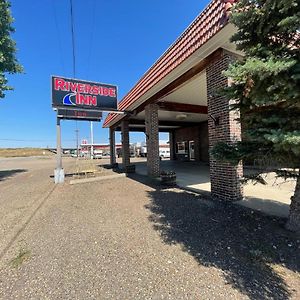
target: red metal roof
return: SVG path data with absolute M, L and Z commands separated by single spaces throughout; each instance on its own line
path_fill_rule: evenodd
M 228 12 L 232 5 L 237 0 L 212 0 L 202 12 L 183 33 L 167 50 L 143 76 L 124 98 L 119 102 L 118 107 L 119 110 L 124 110 L 141 97 L 157 83 L 165 77 L 203 45 L 222 28 L 228 21 Z M 104 121 L 103 127 L 109 127 L 110 122 L 116 118 L 118 114 L 110 113 Z

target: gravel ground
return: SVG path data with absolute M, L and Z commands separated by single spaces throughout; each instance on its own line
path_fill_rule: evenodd
M 55 186 L 49 176 L 53 173 L 54 159 L 0 160 L 0 229 L 0 299 L 278 299 L 300 299 L 300 238 L 283 229 L 284 220 L 271 218 L 243 208 L 211 201 L 207 198 L 175 188 L 164 189 L 144 177 L 135 175 L 131 177 L 78 185 L 63 184 Z M 71 166 L 73 160 L 66 160 L 65 166 Z

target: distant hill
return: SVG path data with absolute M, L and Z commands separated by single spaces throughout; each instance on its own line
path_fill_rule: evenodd
M 39 156 L 52 156 L 55 154 L 50 151 L 46 149 L 36 148 L 0 148 L 0 157 L 20 157 Z

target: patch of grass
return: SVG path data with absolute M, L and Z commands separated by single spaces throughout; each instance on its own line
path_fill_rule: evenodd
M 0 148 L 0 157 L 19 157 L 38 156 L 53 156 L 53 153 L 48 150 L 39 148 Z
M 28 250 L 24 249 L 20 249 L 18 254 L 15 258 L 11 260 L 11 265 L 15 268 L 17 268 L 22 265 L 25 260 L 29 259 L 30 255 L 31 252 Z

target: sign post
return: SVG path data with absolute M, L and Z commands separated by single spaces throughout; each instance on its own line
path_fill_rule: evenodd
M 59 183 L 63 183 L 64 181 L 64 170 L 62 167 L 62 156 L 61 137 L 61 132 L 60 119 L 57 115 L 57 123 L 56 127 L 57 135 L 57 161 L 56 168 L 54 172 L 54 180 L 56 184 Z
M 52 76 L 51 80 L 52 92 L 52 106 L 57 112 L 57 122 L 56 126 L 57 136 L 57 164 L 54 173 L 54 179 L 55 183 L 63 183 L 65 175 L 62 165 L 61 129 L 60 122 L 62 119 L 91 121 L 100 121 L 102 117 L 102 111 L 117 111 L 117 86 L 113 85 L 87 81 L 76 79 L 66 78 L 59 76 Z M 93 143 L 93 128 L 91 122 L 91 133 L 92 145 Z M 91 159 L 93 154 L 93 149 L 91 145 Z M 76 132 L 78 142 L 78 129 Z M 78 148 L 77 150 L 77 156 L 78 154 Z
M 91 136 L 91 157 L 89 158 L 93 159 L 94 157 L 93 158 L 94 154 L 94 150 L 93 146 L 94 142 L 93 135 L 93 123 L 91 120 L 90 124 Z

